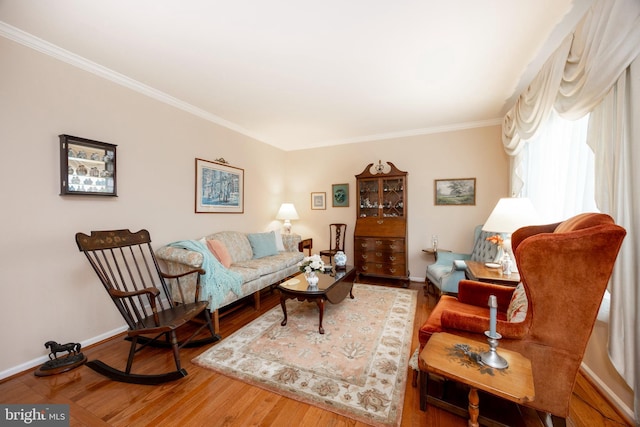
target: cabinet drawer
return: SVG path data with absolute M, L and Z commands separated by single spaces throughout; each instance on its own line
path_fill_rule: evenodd
M 390 264 L 376 263 L 366 262 L 359 266 L 358 267 L 358 271 L 363 274 L 379 275 L 392 276 L 406 276 L 406 268 L 405 264 Z
M 377 263 L 394 264 L 398 263 L 405 264 L 405 254 L 402 252 L 392 252 L 380 250 L 381 251 L 357 251 L 354 253 L 356 260 L 366 263 Z
M 373 238 L 355 238 L 355 250 L 372 251 L 395 252 L 404 252 L 405 248 L 404 239 L 395 239 Z

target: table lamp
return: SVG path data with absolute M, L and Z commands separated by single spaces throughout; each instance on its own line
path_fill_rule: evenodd
M 291 220 L 295 220 L 299 219 L 297 211 L 292 203 L 283 203 L 280 208 L 277 214 L 276 219 L 280 220 L 284 220 L 283 228 L 284 228 L 286 234 L 291 234 Z
M 501 198 L 496 205 L 482 228 L 483 231 L 505 234 L 503 243 L 504 249 L 514 259 L 511 246 L 511 234 L 518 229 L 524 226 L 539 224 L 540 218 L 534 206 L 528 198 L 509 197 L 511 198 Z

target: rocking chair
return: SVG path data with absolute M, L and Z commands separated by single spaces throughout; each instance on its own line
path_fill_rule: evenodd
M 110 379 L 123 382 L 141 384 L 158 384 L 179 379 L 187 375 L 187 371 L 181 367 L 179 350 L 185 346 L 194 347 L 218 341 L 221 337 L 214 332 L 206 301 L 198 301 L 199 277 L 203 271 L 199 269 L 176 275 L 167 275 L 161 271 L 152 248 L 149 232 L 144 230 L 133 233 L 128 230 L 116 230 L 112 231 L 92 231 L 90 236 L 82 233 L 76 233 L 76 242 L 80 251 L 84 253 L 98 276 L 104 287 L 128 325 L 127 340 L 132 341 L 125 371 L 118 370 L 98 360 L 88 361 L 87 366 Z M 131 374 L 134 355 L 147 345 L 172 349 L 176 367 L 175 371 L 159 374 Z M 193 303 L 175 304 L 166 279 L 175 279 L 174 290 L 180 288 L 180 278 L 190 274 L 198 274 L 195 299 Z M 184 342 L 178 342 L 177 330 L 199 317 L 199 324 L 189 330 L 196 329 Z M 206 327 L 212 335 L 198 340 L 193 340 Z

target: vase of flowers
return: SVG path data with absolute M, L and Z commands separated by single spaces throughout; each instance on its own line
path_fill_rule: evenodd
M 325 265 L 320 256 L 316 254 L 311 256 L 305 257 L 302 261 L 300 265 L 300 271 L 304 273 L 306 279 L 309 285 L 309 286 L 313 287 L 317 286 L 319 279 L 317 273 L 324 270 Z
M 498 264 L 502 263 L 502 259 L 504 254 L 504 246 L 503 248 L 504 241 L 502 237 L 497 234 L 486 238 L 486 240 L 496 245 L 497 249 L 497 253 L 494 262 Z

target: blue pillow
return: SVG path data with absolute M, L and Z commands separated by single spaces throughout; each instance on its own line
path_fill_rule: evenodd
M 275 233 L 273 231 L 265 233 L 258 233 L 248 234 L 247 237 L 252 248 L 253 254 L 253 258 L 256 259 L 278 254 L 278 252 L 275 241 Z

